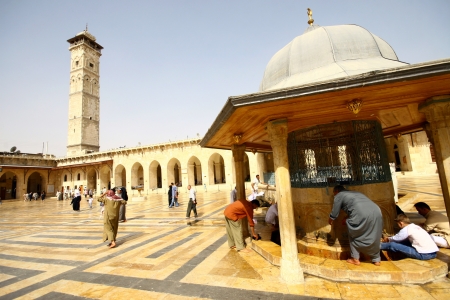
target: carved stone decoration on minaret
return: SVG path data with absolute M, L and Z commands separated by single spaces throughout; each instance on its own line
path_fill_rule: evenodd
M 99 92 L 99 73 L 101 50 L 104 48 L 96 42 L 96 38 L 85 29 L 74 37 L 68 40 L 71 54 L 70 79 L 69 105 L 68 124 L 68 133 L 67 156 L 72 156 L 95 152 L 98 152 L 100 147 L 99 142 L 100 103 Z

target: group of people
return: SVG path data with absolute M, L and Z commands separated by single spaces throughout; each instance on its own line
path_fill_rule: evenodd
M 380 249 L 389 260 L 389 252 L 400 253 L 408 257 L 423 260 L 427 260 L 435 258 L 439 250 L 437 246 L 444 247 L 449 247 L 450 234 L 450 230 L 448 218 L 444 215 L 438 212 L 432 211 L 426 203 L 420 202 L 415 204 L 416 209 L 420 214 L 426 218 L 426 222 L 419 225 L 413 224 L 405 214 L 398 214 L 394 220 L 401 230 L 395 235 L 391 237 L 382 237 L 383 220 L 380 208 L 376 204 L 363 194 L 358 192 L 346 190 L 343 186 L 338 185 L 333 189 L 334 197 L 334 201 L 332 210 L 329 217 L 329 224 L 332 225 L 334 221 L 338 216 L 341 209 L 347 214 L 346 222 L 350 246 L 350 252 L 351 258 L 347 259 L 347 262 L 355 265 L 360 265 L 360 252 L 370 257 L 373 264 L 379 267 L 381 259 Z
M 369 257 L 374 265 L 379 266 L 381 259 L 380 251 L 390 260 L 390 252 L 401 253 L 407 257 L 422 260 L 427 260 L 435 258 L 440 247 L 450 248 L 450 231 L 449 220 L 444 214 L 434 211 L 424 202 L 419 202 L 414 205 L 419 214 L 427 220 L 423 223 L 418 225 L 412 223 L 404 213 L 398 214 L 395 220 L 400 230 L 396 235 L 390 237 L 382 235 L 383 225 L 382 213 L 378 205 L 361 193 L 347 190 L 340 184 L 333 189 L 334 198 L 333 207 L 329 217 L 330 226 L 339 215 L 341 209 L 347 214 L 345 221 L 347 226 L 351 257 L 346 262 L 356 265 L 360 265 L 360 254 L 363 253 Z M 246 248 L 244 236 L 250 224 L 251 236 L 255 239 L 259 239 L 254 230 L 253 210 L 260 206 L 259 200 L 248 201 L 236 198 L 237 192 L 236 188 L 230 192 L 230 203 L 224 211 L 225 221 L 229 247 L 238 251 L 249 252 Z M 278 206 L 274 203 L 266 213 L 266 223 L 272 225 L 274 234 L 278 232 Z M 281 245 L 279 234 L 271 237 L 273 242 Z M 253 191 L 258 188 L 259 177 L 256 184 L 252 184 Z
M 34 192 L 26 193 L 23 195 L 24 201 L 32 201 L 34 199 L 36 202 L 40 197 L 41 201 L 44 201 L 46 196 L 46 195 L 45 191 L 40 192 L 42 193 Z
M 197 218 L 198 216 L 196 208 L 197 204 L 196 191 L 191 185 L 187 185 L 187 189 L 189 192 L 189 200 L 187 208 L 186 217 L 187 219 L 190 218 L 191 212 L 194 212 L 194 217 Z M 178 187 L 178 183 L 171 183 L 168 188 L 168 200 L 169 208 L 178 207 L 179 207 L 178 198 L 179 198 Z

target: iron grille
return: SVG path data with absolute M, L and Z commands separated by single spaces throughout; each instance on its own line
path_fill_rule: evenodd
M 333 186 L 338 184 L 349 185 L 358 185 L 390 181 L 391 177 L 381 126 L 377 121 L 348 121 L 337 123 L 319 125 L 290 133 L 288 137 L 288 148 L 289 166 L 291 177 L 291 186 L 302 188 Z

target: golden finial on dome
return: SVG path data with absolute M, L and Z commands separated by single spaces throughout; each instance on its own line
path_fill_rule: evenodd
M 313 12 L 312 11 L 310 8 L 307 8 L 307 12 L 309 20 L 308 19 L 308 23 L 311 27 L 313 25 L 314 21 L 314 19 L 312 17 Z

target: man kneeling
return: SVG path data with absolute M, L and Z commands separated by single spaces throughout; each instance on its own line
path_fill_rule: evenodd
M 394 252 L 398 252 L 402 253 L 408 257 L 423 260 L 435 259 L 438 248 L 429 234 L 419 226 L 412 224 L 407 216 L 403 214 L 399 214 L 395 220 L 401 229 L 395 236 L 383 238 L 383 242 L 381 245 L 381 250 L 388 250 Z

